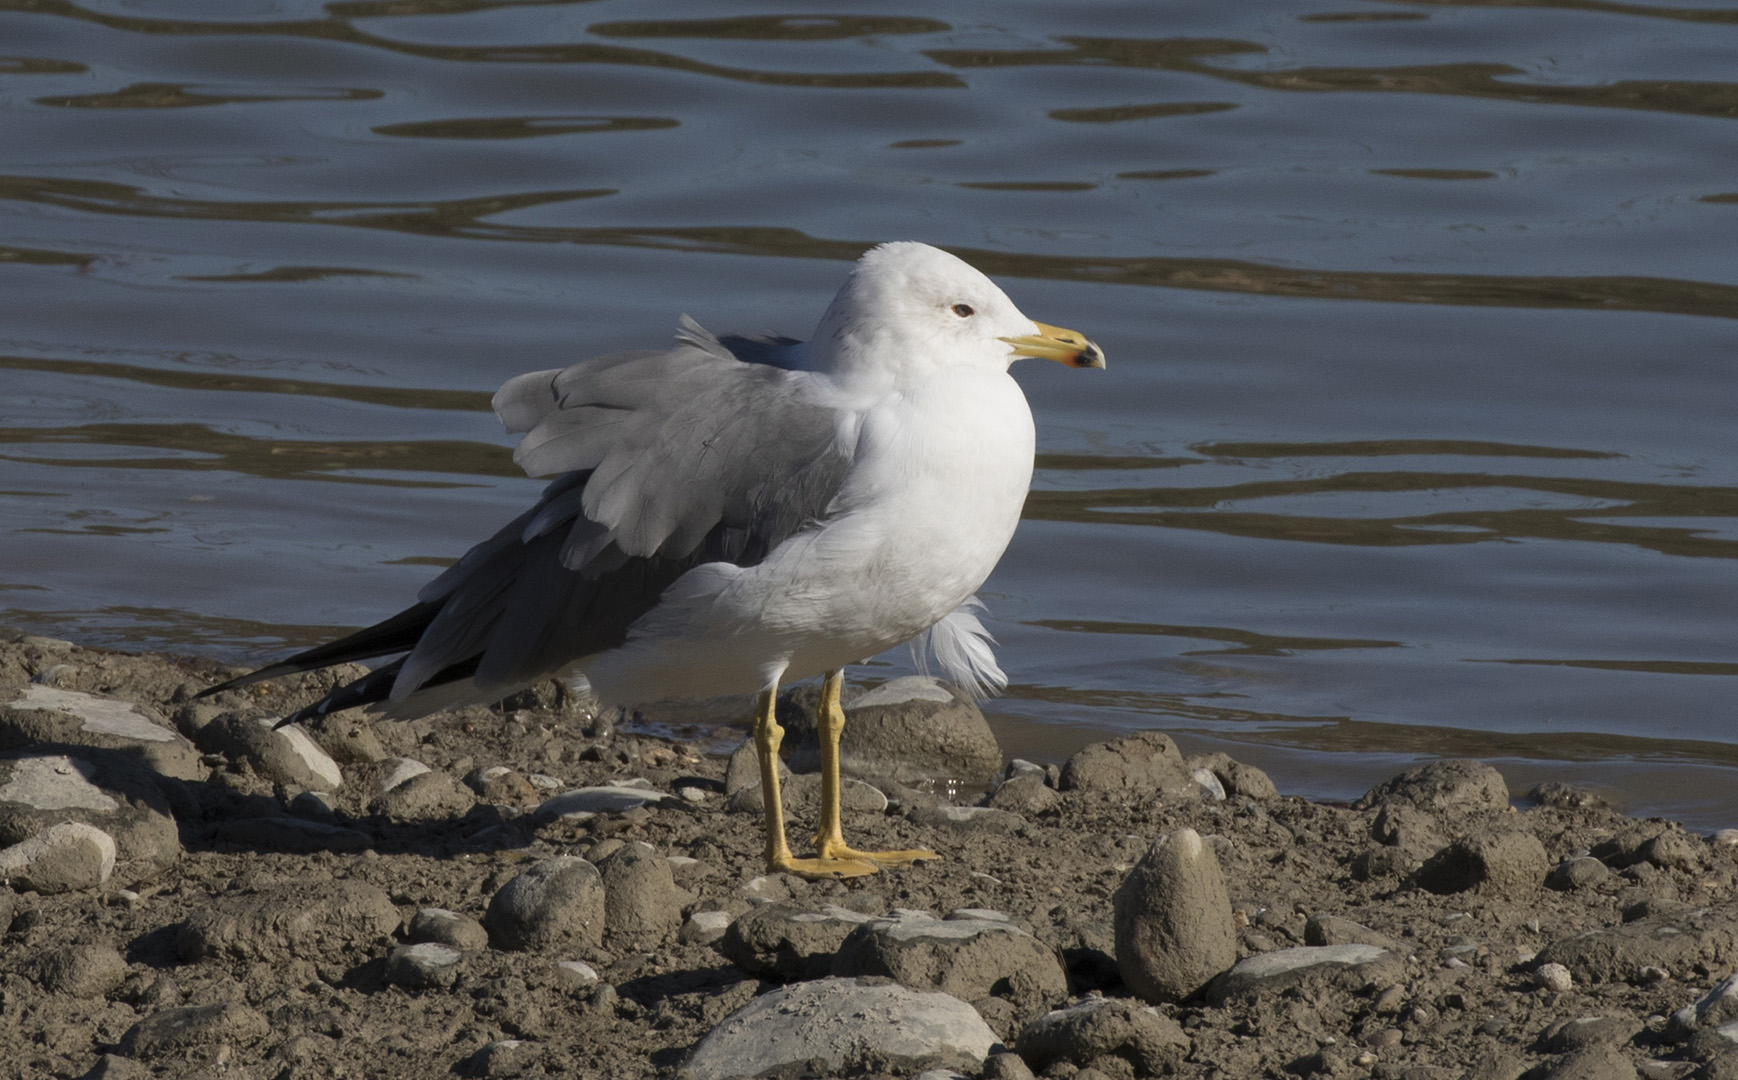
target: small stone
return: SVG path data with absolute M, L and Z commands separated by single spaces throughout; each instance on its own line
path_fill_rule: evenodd
M 403 777 L 371 798 L 369 808 L 375 814 L 396 821 L 413 822 L 446 820 L 463 817 L 476 802 L 473 792 L 444 772 L 435 771 L 422 766 L 420 771 L 414 771 L 409 767 L 422 765 L 408 759 L 401 759 L 395 771 Z
M 723 956 L 750 974 L 776 981 L 812 980 L 829 974 L 834 957 L 852 931 L 872 917 L 834 905 L 815 910 L 792 904 L 775 902 L 761 905 L 731 922 L 715 946 Z
M 1283 949 L 1248 957 L 1214 980 L 1208 989 L 1208 999 L 1215 1004 L 1259 995 L 1274 996 L 1296 987 L 1301 997 L 1324 985 L 1356 990 L 1366 984 L 1396 981 L 1404 974 L 1404 963 L 1397 953 L 1366 944 L 1347 944 L 1332 946 L 1306 946 Z
M 480 801 L 490 804 L 513 806 L 526 806 L 539 801 L 538 789 L 522 774 L 505 766 L 492 766 L 474 770 L 465 776 L 464 781 L 476 794 Z
M 542 1047 L 532 1042 L 514 1039 L 508 1039 L 491 1042 L 480 1048 L 465 1060 L 460 1071 L 465 1075 L 475 1077 L 508 1077 L 519 1076 L 542 1057 Z
M 962 832 L 979 832 L 991 834 L 1008 835 L 1019 833 L 1027 827 L 1027 821 L 1017 813 L 988 807 L 942 805 L 914 807 L 906 816 L 913 824 Z
M 334 760 L 297 726 L 275 727 L 279 719 L 272 717 L 251 717 L 230 713 L 215 718 L 196 732 L 196 744 L 201 750 L 247 761 L 254 771 L 272 782 L 305 789 L 338 790 L 343 784 L 342 771 Z
M 1062 795 L 1048 785 L 1046 775 L 1041 771 L 1031 771 L 1018 774 L 1001 784 L 990 798 L 987 804 L 990 808 L 1024 815 L 1036 816 L 1056 810 L 1062 803 Z
M 1305 945 L 1320 946 L 1351 944 L 1369 944 L 1380 948 L 1397 950 L 1400 946 L 1393 939 L 1351 920 L 1331 915 L 1317 915 L 1307 921 L 1304 930 Z
M 1191 776 L 1203 789 L 1206 795 L 1215 802 L 1223 802 L 1226 798 L 1226 793 L 1224 787 L 1212 770 L 1205 767 L 1198 767 L 1191 770 Z
M 569 992 L 588 991 L 599 983 L 600 977 L 595 968 L 583 961 L 571 960 L 558 962 L 556 966 L 557 981 Z
M 676 888 L 669 863 L 647 844 L 635 843 L 626 846 L 601 862 L 600 868 L 605 889 L 605 934 L 612 948 L 642 949 L 655 947 L 680 928 L 682 907 L 690 899 Z
M 488 946 L 488 933 L 476 919 L 447 909 L 430 907 L 419 909 L 411 919 L 407 932 L 413 942 L 443 944 L 459 950 L 478 951 Z
M 1261 769 L 1235 760 L 1220 752 L 1193 755 L 1186 759 L 1186 765 L 1192 770 L 1207 769 L 1216 777 L 1227 798 L 1264 801 L 1278 798 L 1277 789 L 1270 777 Z
M 574 947 L 595 949 L 601 946 L 605 925 L 605 890 L 601 875 L 591 863 L 573 856 L 559 856 L 539 862 L 504 885 L 491 900 L 483 923 L 496 947 L 513 950 L 539 950 Z
M 1573 987 L 1573 980 L 1569 968 L 1557 963 L 1545 963 L 1534 970 L 1534 978 L 1535 984 L 1553 993 L 1566 993 Z
M 1595 886 L 1609 878 L 1612 874 L 1606 864 L 1599 859 L 1588 856 L 1579 856 L 1565 860 L 1552 871 L 1546 882 L 1549 887 L 1564 891 L 1576 890 Z
M 617 784 L 574 789 L 544 800 L 533 813 L 537 821 L 546 822 L 558 819 L 601 814 L 619 814 L 649 805 L 655 806 L 671 797 L 649 789 Z
M 1236 935 L 1230 903 L 1216 856 L 1193 829 L 1185 828 L 1157 840 L 1113 895 L 1116 961 L 1126 983 L 1140 997 L 1155 1004 L 1186 999 L 1236 961 Z
M 435 941 L 395 947 L 388 955 L 385 973 L 387 980 L 394 984 L 414 989 L 433 987 L 450 987 L 456 982 L 464 964 L 465 956 L 461 950 Z
M 127 965 L 117 950 L 108 943 L 91 943 L 64 946 L 51 950 L 38 958 L 33 966 L 36 980 L 47 993 L 86 998 L 103 997 L 118 987 L 127 974 Z
M 1121 1058 L 1133 1065 L 1139 1074 L 1155 1076 L 1171 1072 L 1191 1051 L 1192 1043 L 1177 1023 L 1152 1008 L 1125 999 L 1091 998 L 1075 1006 L 1046 1013 L 1025 1026 L 1018 1038 L 1018 1051 L 1027 1062 L 1042 1070 L 1057 1060 L 1081 1064 L 1103 1058 Z
M 430 767 L 422 762 L 408 758 L 389 758 L 379 763 L 379 770 L 373 786 L 375 794 L 382 795 L 402 786 L 413 778 L 431 772 Z
M 1447 894 L 1478 888 L 1483 892 L 1521 898 L 1535 891 L 1543 881 L 1550 864 L 1543 845 L 1533 833 L 1515 827 L 1504 822 L 1481 827 L 1456 840 L 1425 863 L 1418 873 L 1419 883 L 1432 892 Z
M 680 931 L 680 939 L 684 944 L 699 945 L 710 945 L 723 937 L 732 921 L 731 915 L 723 911 L 702 911 L 691 914 Z
M 16 891 L 33 891 L 48 895 L 98 887 L 108 880 L 114 869 L 116 858 L 116 842 L 103 830 L 79 822 L 65 822 L 51 826 L 32 837 L 0 850 L 0 880 L 7 880 Z
M 913 989 L 941 991 L 968 1002 L 993 995 L 1009 998 L 1027 1015 L 1062 1001 L 1067 995 L 1067 974 L 1054 951 L 1002 917 L 994 919 L 970 918 L 934 919 L 926 914 L 906 912 L 862 923 L 849 934 L 832 960 L 832 974 L 843 976 L 888 976 Z

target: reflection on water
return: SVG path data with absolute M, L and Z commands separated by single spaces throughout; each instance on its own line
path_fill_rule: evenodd
M 750 11 L 680 0 L 654 17 L 620 0 L 289 0 L 249 6 L 0 0 L 0 439 L 0 621 L 88 641 L 256 660 L 377 618 L 535 497 L 488 410 L 491 392 L 510 375 L 667 340 L 681 311 L 719 330 L 807 332 L 847 264 L 872 242 L 906 236 L 942 244 L 995 275 L 1034 316 L 1091 331 L 1113 358 L 1103 380 L 1063 380 L 1021 369 L 1043 444 L 1026 524 L 985 593 L 1013 687 L 989 707 L 1012 753 L 1055 758 L 1107 733 L 1157 725 L 1268 767 L 1286 790 L 1341 795 L 1430 754 L 1499 756 L 1514 780 L 1561 777 L 1624 792 L 1625 806 L 1727 825 L 1738 812 L 1731 699 L 1738 462 L 1729 413 L 1738 316 L 1729 125 L 1738 115 L 1738 11 L 1577 0 L 1401 0 L 1340 11 L 1332 5 L 941 4 L 918 15 Z M 869 681 L 904 670 L 892 655 L 863 670 Z

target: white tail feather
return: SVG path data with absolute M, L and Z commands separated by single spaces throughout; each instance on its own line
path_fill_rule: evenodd
M 974 698 L 990 697 L 1007 686 L 1008 678 L 997 663 L 992 648 L 995 642 L 972 609 L 984 610 L 985 605 L 974 596 L 910 642 L 913 660 L 920 673 L 930 675 L 929 656 L 933 654 L 947 679 Z

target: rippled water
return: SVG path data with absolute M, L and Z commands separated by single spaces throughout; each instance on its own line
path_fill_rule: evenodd
M 721 330 L 807 332 L 855 254 L 878 240 L 913 237 L 949 247 L 999 278 L 1030 315 L 1092 334 L 1109 352 L 1108 372 L 1020 371 L 1039 419 L 1041 468 L 1020 536 L 985 591 L 1013 688 L 989 708 L 1011 752 L 1055 759 L 1104 733 L 1155 726 L 1265 766 L 1286 791 L 1343 797 L 1429 754 L 1474 754 L 1497 762 L 1516 786 L 1557 778 L 1602 787 L 1623 806 L 1720 826 L 1737 818 L 1738 266 L 1738 8 L 1607 2 L 935 3 L 877 15 L 708 3 L 0 1 L 0 621 L 88 641 L 260 659 L 396 610 L 431 572 L 517 511 L 540 486 L 517 475 L 486 400 L 513 373 L 667 339 L 679 311 Z

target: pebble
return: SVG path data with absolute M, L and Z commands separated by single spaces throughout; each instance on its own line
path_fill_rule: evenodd
M 724 1020 L 699 1042 L 677 1073 L 679 1080 L 719 1080 L 793 1073 L 802 1068 L 820 1075 L 841 1075 L 879 1069 L 897 1061 L 902 1074 L 935 1067 L 954 1068 L 975 1075 L 1000 1040 L 971 1006 L 943 993 L 918 991 L 879 981 L 827 978 L 781 988 L 756 998 Z
M 649 805 L 655 805 L 671 797 L 649 789 L 619 784 L 588 787 L 571 790 L 544 800 L 533 812 L 537 820 L 546 822 L 558 819 L 603 814 L 618 814 Z
M 118 987 L 127 974 L 126 962 L 111 944 L 93 942 L 55 948 L 38 957 L 33 965 L 35 980 L 50 994 L 66 994 L 83 998 L 103 997 Z
M 1209 1000 L 1218 1005 L 1233 999 L 1261 995 L 1274 996 L 1296 987 L 1303 996 L 1309 987 L 1324 984 L 1349 989 L 1396 979 L 1404 973 L 1404 963 L 1397 953 L 1366 944 L 1347 944 L 1331 946 L 1300 946 L 1248 957 L 1214 980 L 1208 990 Z
M 420 772 L 408 768 L 422 763 L 401 759 L 401 765 L 397 767 L 401 778 L 371 799 L 369 805 L 370 812 L 394 821 L 412 822 L 435 821 L 460 818 L 475 805 L 476 798 L 473 792 L 444 772 L 431 770 L 424 766 Z
M 390 983 L 414 989 L 451 987 L 456 981 L 464 965 L 465 952 L 435 941 L 393 947 L 387 958 L 385 976 Z
M 598 948 L 602 944 L 605 925 L 605 889 L 601 875 L 591 863 L 573 856 L 558 856 L 538 862 L 503 886 L 491 899 L 483 924 L 496 948 L 515 950 L 544 950 L 556 948 Z
M 1277 798 L 1278 792 L 1271 778 L 1261 769 L 1235 760 L 1220 752 L 1193 755 L 1186 759 L 1186 765 L 1192 770 L 1206 769 L 1213 774 L 1228 799 L 1265 801 Z
M 1062 803 L 1063 799 L 1059 792 L 1049 786 L 1047 776 L 1040 770 L 1018 772 L 1001 784 L 991 796 L 986 805 L 991 808 L 1023 815 L 1039 815 L 1056 810 Z
M 849 935 L 859 926 L 869 921 L 871 916 L 832 905 L 816 909 L 789 903 L 772 902 L 760 905 L 730 923 L 715 946 L 723 956 L 751 975 L 782 982 L 820 978 L 831 972 L 834 957 Z
M 408 925 L 408 935 L 413 942 L 438 943 L 462 950 L 475 951 L 488 947 L 488 933 L 476 919 L 444 908 L 428 907 L 417 910 Z
M 1457 839 L 1426 862 L 1418 872 L 1418 882 L 1433 893 L 1450 894 L 1477 888 L 1484 892 L 1520 898 L 1536 890 L 1543 881 L 1551 864 L 1541 842 L 1534 834 L 1502 821 L 1475 829 Z
M 575 960 L 559 961 L 556 966 L 556 976 L 561 985 L 570 992 L 589 990 L 600 982 L 600 975 L 593 966 L 583 961 Z
M 732 919 L 728 913 L 723 911 L 698 911 L 689 916 L 680 932 L 680 939 L 684 944 L 709 945 L 721 939 L 727 931 Z
M 1549 887 L 1563 891 L 1587 888 L 1597 885 L 1610 877 L 1611 873 L 1605 862 L 1590 856 L 1579 856 L 1565 860 L 1552 871 L 1546 882 Z
M 1573 986 L 1573 979 L 1568 968 L 1560 963 L 1545 963 L 1535 969 L 1533 977 L 1537 985 L 1553 993 L 1567 993 Z
M 526 806 L 538 801 L 538 788 L 522 774 L 508 767 L 499 765 L 470 771 L 463 780 L 483 803 L 512 806 Z
M 1230 902 L 1216 855 L 1193 829 L 1185 828 L 1156 840 L 1112 896 L 1116 963 L 1128 987 L 1144 1000 L 1158 1004 L 1186 999 L 1236 961 L 1237 943 Z
M 516 1039 L 506 1039 L 491 1042 L 480 1048 L 467 1058 L 463 1065 L 462 1074 L 475 1077 L 503 1077 L 518 1076 L 541 1058 L 544 1049 L 535 1043 Z

